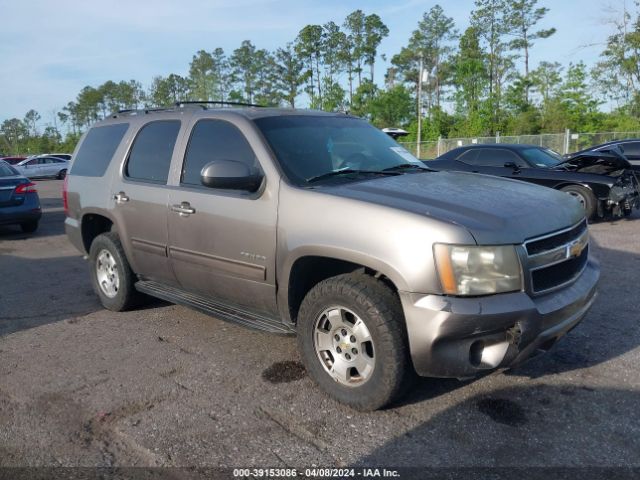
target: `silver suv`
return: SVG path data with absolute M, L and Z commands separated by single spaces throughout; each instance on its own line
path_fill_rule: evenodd
M 65 188 L 66 231 L 71 242 L 89 257 L 93 286 L 103 305 L 114 312 L 134 307 L 142 293 L 197 309 L 244 326 L 280 334 L 297 334 L 300 352 L 309 375 L 334 398 L 362 411 L 379 408 L 399 397 L 414 375 L 464 378 L 515 365 L 553 345 L 583 318 L 595 298 L 599 268 L 590 256 L 587 226 L 579 203 L 564 193 L 515 181 L 467 173 L 433 172 L 381 131 L 360 119 L 342 114 L 263 108 L 212 108 L 199 104 L 154 111 L 121 112 L 93 126 L 79 143 Z

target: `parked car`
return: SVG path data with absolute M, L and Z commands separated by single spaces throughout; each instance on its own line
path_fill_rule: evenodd
M 157 111 L 121 112 L 95 124 L 80 141 L 63 192 L 66 232 L 73 245 L 88 255 L 92 285 L 103 306 L 116 312 L 136 306 L 138 291 L 198 309 L 217 317 L 274 333 L 297 334 L 300 353 L 310 377 L 337 400 L 364 411 L 379 408 L 399 397 L 414 375 L 463 378 L 517 365 L 534 354 L 548 349 L 582 319 L 594 301 L 600 269 L 591 257 L 585 213 L 577 201 L 551 189 L 492 177 L 430 170 L 388 136 L 365 121 L 348 115 L 286 109 L 241 108 L 211 109 L 201 104 Z
M 16 164 L 15 167 L 20 173 L 30 178 L 53 177 L 60 179 L 63 179 L 68 171 L 69 161 L 57 157 L 49 156 L 36 156 L 34 157 L 30 157 Z
M 27 178 L 22 175 L 14 168 L 6 162 L 0 160 L 0 225 L 9 225 L 14 224 L 20 226 L 24 232 L 33 232 L 37 230 L 38 224 L 41 217 L 41 209 L 38 194 L 34 184 Z
M 623 153 L 632 166 L 635 171 L 640 171 L 640 139 L 626 139 L 620 140 L 612 141 L 597 145 L 572 153 L 565 155 L 565 158 L 574 158 L 590 152 L 608 152 L 617 149 Z
M 6 156 L 8 157 L 4 157 L 0 158 L 0 160 L 4 161 L 9 164 L 11 165 L 15 165 L 26 159 L 26 157 L 22 156 Z
M 633 208 L 640 208 L 640 189 L 637 177 L 631 169 L 628 161 L 619 152 L 588 152 L 566 159 L 549 149 L 532 145 L 512 144 L 493 144 L 489 145 L 473 145 L 456 148 L 425 164 L 436 170 L 451 170 L 485 174 L 520 180 L 552 188 L 566 192 L 578 199 L 584 209 L 587 218 L 601 218 L 608 214 L 616 216 L 629 215 Z
M 400 128 L 390 127 L 386 127 L 388 128 L 383 128 L 382 131 L 394 139 L 399 139 L 397 138 L 408 136 L 409 134 L 410 133 L 405 130 Z

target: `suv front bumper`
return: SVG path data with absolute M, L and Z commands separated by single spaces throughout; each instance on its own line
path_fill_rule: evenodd
M 546 351 L 560 338 L 580 322 L 591 306 L 596 296 L 596 287 L 599 277 L 599 264 L 590 258 L 583 272 L 574 283 L 558 291 L 532 298 L 526 292 L 519 292 L 482 297 L 468 298 L 400 292 L 407 328 L 412 360 L 416 371 L 420 376 L 466 378 L 500 368 L 512 367 L 537 354 Z

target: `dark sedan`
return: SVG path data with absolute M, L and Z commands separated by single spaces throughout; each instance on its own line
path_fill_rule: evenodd
M 603 152 L 589 152 L 566 159 L 551 150 L 533 145 L 497 144 L 493 145 L 474 145 L 456 148 L 433 160 L 424 162 L 431 168 L 438 170 L 454 170 L 486 174 L 525 181 L 564 191 L 576 197 L 584 207 L 587 218 L 629 215 L 634 207 L 640 209 L 640 198 L 638 178 L 625 158 L 619 151 Z
M 617 140 L 593 146 L 577 152 L 565 155 L 565 158 L 572 158 L 591 152 L 609 152 L 615 149 L 619 149 L 628 160 L 636 171 L 640 171 L 640 139 L 625 139 L 623 140 Z
M 38 194 L 34 184 L 27 178 L 22 175 L 6 162 L 0 160 L 0 225 L 9 225 L 14 224 L 20 226 L 24 232 L 33 232 L 37 229 L 42 213 Z

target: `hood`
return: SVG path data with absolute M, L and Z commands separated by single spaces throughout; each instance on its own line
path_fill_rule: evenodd
M 519 244 L 528 239 L 568 227 L 578 223 L 585 215 L 578 201 L 565 193 L 548 188 L 517 181 L 472 173 L 432 172 L 386 177 L 336 186 L 319 187 L 324 193 L 378 204 L 459 225 L 467 229 L 479 244 Z
M 576 155 L 553 167 L 554 170 L 561 170 L 585 173 L 598 174 L 612 176 L 617 176 L 624 170 L 633 168 L 630 163 L 621 153 L 585 152 Z

